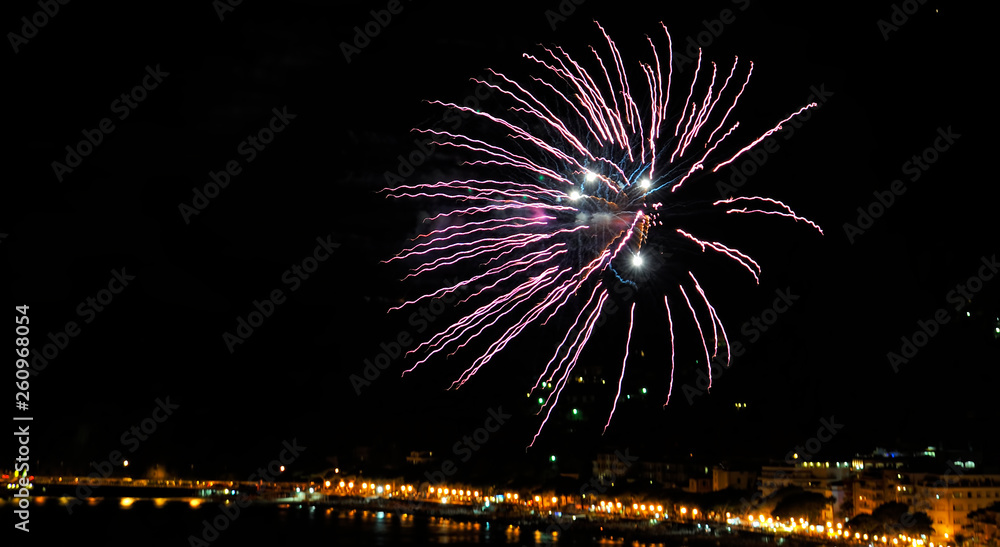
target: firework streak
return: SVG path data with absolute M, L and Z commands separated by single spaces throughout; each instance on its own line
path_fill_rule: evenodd
M 610 57 L 604 60 L 593 46 L 589 70 L 559 47 L 541 48 L 543 53 L 523 56 L 545 77 L 532 77 L 532 90 L 492 69 L 495 83 L 476 80 L 511 102 L 505 117 L 438 100 L 430 103 L 468 113 L 506 134 L 502 146 L 461 134 L 427 129 L 414 130 L 431 136 L 435 145 L 459 149 L 476 157 L 465 164 L 486 167 L 498 177 L 397 186 L 384 190 L 390 198 L 432 199 L 453 204 L 450 209 L 428 219 L 435 228 L 413 240 L 413 244 L 391 259 L 417 261 L 407 278 L 449 267 L 471 267 L 477 274 L 400 305 L 394 310 L 475 286 L 482 287 L 465 299 L 486 302 L 412 350 L 422 356 L 405 374 L 440 353 L 452 354 L 479 338 L 491 342 L 451 386 L 460 387 L 530 325 L 545 324 L 560 312 L 567 315 L 568 329 L 531 391 L 556 383 L 538 413 L 546 413 L 532 442 L 540 435 L 594 330 L 615 281 L 636 285 L 627 274 L 641 268 L 643 247 L 654 228 L 664 226 L 658 212 L 668 198 L 708 163 L 714 171 L 732 162 L 815 103 L 804 106 L 723 160 L 708 159 L 740 126 L 729 118 L 751 77 L 753 63 L 744 68 L 737 57 L 728 72 L 703 65 L 700 51 L 691 85 L 680 87 L 680 109 L 668 116 L 672 87 L 672 50 L 664 68 L 651 38 L 653 64 L 639 63 L 641 86 L 627 76 L 624 59 L 600 24 Z M 723 324 L 693 272 L 677 285 L 677 293 L 663 298 L 671 344 L 671 373 L 666 398 L 668 404 L 673 388 L 675 319 L 689 312 L 699 332 L 707 368 L 716 356 L 729 363 L 729 344 Z M 727 213 L 781 215 L 823 230 L 775 199 L 756 197 L 738 197 L 714 202 Z M 661 229 L 666 237 L 724 255 L 744 268 L 759 282 L 760 266 L 749 255 L 716 241 L 703 240 L 679 228 Z M 633 303 L 616 397 L 608 419 L 609 425 L 621 393 L 635 316 Z M 643 91 L 643 106 L 633 98 L 634 89 Z M 663 26 L 669 50 L 672 46 L 669 31 Z

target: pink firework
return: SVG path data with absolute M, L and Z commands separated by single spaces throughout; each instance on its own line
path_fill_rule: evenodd
M 663 64 L 651 37 L 652 63 L 638 63 L 634 81 L 615 43 L 598 24 L 606 43 L 606 59 L 592 46 L 584 64 L 557 46 L 523 56 L 540 72 L 525 86 L 492 69 L 493 82 L 478 81 L 510 104 L 504 113 L 490 113 L 451 103 L 431 101 L 491 124 L 505 136 L 496 143 L 449 131 L 414 130 L 431 136 L 435 145 L 459 150 L 473 157 L 464 164 L 488 169 L 494 178 L 453 180 L 399 186 L 385 190 L 391 198 L 427 198 L 450 204 L 450 208 L 429 219 L 439 227 L 414 239 L 411 245 L 389 261 L 409 259 L 417 264 L 406 278 L 454 268 L 476 271 L 462 280 L 404 303 L 393 310 L 476 287 L 462 302 L 471 311 L 407 353 L 421 356 L 404 374 L 440 354 L 453 355 L 475 341 L 480 349 L 451 387 L 461 387 L 529 326 L 543 325 L 560 313 L 569 325 L 530 392 L 552 386 L 538 413 L 544 414 L 532 444 L 544 428 L 599 321 L 613 283 L 635 284 L 628 275 L 642 267 L 644 245 L 655 234 L 726 256 L 759 281 L 760 265 L 746 253 L 717 241 L 702 239 L 677 227 L 665 227 L 659 211 L 684 184 L 707 165 L 714 171 L 738 158 L 815 103 L 803 106 L 763 133 L 740 137 L 733 112 L 750 79 L 754 64 L 734 60 L 728 71 L 703 64 L 700 51 L 693 78 L 673 97 L 672 50 Z M 671 345 L 671 370 L 665 405 L 671 398 L 674 373 L 674 323 L 689 314 L 699 333 L 710 379 L 712 358 L 729 362 L 728 341 L 721 319 L 692 271 L 663 296 L 663 314 Z M 821 229 L 778 200 L 759 197 L 736 197 L 712 203 L 727 213 L 780 215 Z M 635 318 L 635 303 L 631 307 L 616 398 L 609 406 L 608 426 L 613 418 L 627 366 Z M 738 151 L 712 160 L 720 148 Z M 667 48 L 671 50 L 671 36 L 663 25 Z

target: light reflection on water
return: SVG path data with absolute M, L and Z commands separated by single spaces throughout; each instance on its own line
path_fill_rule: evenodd
M 280 505 L 253 504 L 242 510 L 221 535 L 219 545 L 263 541 L 267 545 L 291 545 L 302 547 L 335 544 L 339 546 L 448 544 L 453 547 L 480 545 L 546 545 L 628 547 L 678 547 L 682 542 L 625 542 L 622 537 L 563 537 L 559 532 L 549 533 L 504 522 L 471 521 L 439 516 L 431 516 L 381 510 L 347 509 L 305 504 L 288 503 Z M 38 497 L 31 520 L 45 521 L 48 530 L 71 532 L 80 528 L 89 529 L 98 534 L 114 529 L 128 530 L 121 544 L 108 537 L 104 545 L 168 545 L 187 544 L 192 535 L 201 535 L 206 522 L 220 516 L 220 501 L 184 498 L 86 498 L 69 515 L 65 506 L 72 498 Z M 172 530 L 171 534 L 161 534 L 164 529 Z

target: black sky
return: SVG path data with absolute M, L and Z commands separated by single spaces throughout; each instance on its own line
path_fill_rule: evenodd
M 630 366 L 626 387 L 652 391 L 648 402 L 625 407 L 602 438 L 603 413 L 578 446 L 640 446 L 649 454 L 700 451 L 720 456 L 778 456 L 812 436 L 824 417 L 846 424 L 829 450 L 831 456 L 878 444 L 937 443 L 995 449 L 998 288 L 995 279 L 958 311 L 947 295 L 997 252 L 992 175 L 987 147 L 987 29 L 981 15 L 963 6 L 928 1 L 885 39 L 877 20 L 890 20 L 894 4 L 803 3 L 793 8 L 757 2 L 703 2 L 683 6 L 587 0 L 553 28 L 545 14 L 560 3 L 402 3 L 402 10 L 348 63 L 341 46 L 386 3 L 243 3 L 220 19 L 208 1 L 199 6 L 66 5 L 16 53 L 8 49 L 8 176 L 0 227 L 8 305 L 29 304 L 34 347 L 75 320 L 81 330 L 32 382 L 33 446 L 43 466 L 79 466 L 123 447 L 120 436 L 167 396 L 180 407 L 131 457 L 141 465 L 242 473 L 274 457 L 288 438 L 309 446 L 310 465 L 336 455 L 345 460 L 360 443 L 385 451 L 444 450 L 481 424 L 492 407 L 515 415 L 479 458 L 541 458 L 559 448 L 566 431 L 549 431 L 537 451 L 523 453 L 539 422 L 524 397 L 562 332 L 538 329 L 459 392 L 445 390 L 463 368 L 461 360 L 435 360 L 400 380 L 401 359 L 358 395 L 349 379 L 401 332 L 427 337 L 388 307 L 423 287 L 399 282 L 401 269 L 383 263 L 417 231 L 421 205 L 392 203 L 377 193 L 386 172 L 414 149 L 412 128 L 437 124 L 445 112 L 422 100 L 463 100 L 488 66 L 520 76 L 528 71 L 521 53 L 556 43 L 578 53 L 602 41 L 595 18 L 612 34 L 627 61 L 648 60 L 647 33 L 660 40 L 659 21 L 667 24 L 679 50 L 728 8 L 736 16 L 705 49 L 705 57 L 728 67 L 733 55 L 755 62 L 753 77 L 736 113 L 761 132 L 823 90 L 825 101 L 748 180 L 744 191 L 779 198 L 824 227 L 826 235 L 774 218 L 692 219 L 690 224 L 754 255 L 764 268 L 759 286 L 737 266 L 685 252 L 675 258 L 702 264 L 705 285 L 735 340 L 743 323 L 772 305 L 777 290 L 790 290 L 799 300 L 690 406 L 679 392 L 666 410 L 659 409 L 666 391 L 665 331 L 651 313 L 637 330 L 633 348 L 647 355 Z M 913 359 L 894 372 L 885 357 L 941 308 L 950 320 Z M 231 354 L 222 337 L 276 288 L 288 299 Z M 58 180 L 51 165 L 107 116 L 116 126 L 77 169 Z M 243 171 L 188 224 L 178 209 L 231 160 L 241 161 Z M 621 311 L 597 334 L 586 362 L 593 366 L 620 364 L 626 325 Z M 898 178 L 907 188 L 869 230 L 850 241 L 843 228 Z M 248 164 L 237 146 L 283 109 L 296 117 Z M 294 292 L 282 275 L 313 252 L 319 237 L 340 245 Z M 123 120 L 111 103 L 158 65 L 167 75 Z M 960 137 L 914 181 L 903 165 L 949 129 Z M 77 307 L 106 287 L 117 269 L 135 277 L 100 314 L 80 315 Z M 695 382 L 692 361 L 700 348 L 695 332 L 682 330 L 677 385 Z M 13 32 L 39 8 L 19 1 L 3 20 Z M 706 174 L 696 201 L 716 200 L 718 175 Z M 453 168 L 443 154 L 420 169 L 429 177 Z M 748 411 L 735 415 L 736 402 L 747 402 Z

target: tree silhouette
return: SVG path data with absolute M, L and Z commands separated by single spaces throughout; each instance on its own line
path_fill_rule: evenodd
M 850 531 L 863 534 L 870 534 L 881 530 L 881 523 L 872 516 L 866 513 L 862 513 L 851 518 L 846 524 L 846 526 Z
M 908 513 L 908 505 L 897 502 L 887 502 L 875 508 L 872 513 L 872 517 L 881 524 L 883 533 L 896 531 L 902 524 L 903 516 Z
M 909 536 L 930 535 L 934 532 L 931 520 L 925 512 L 910 513 L 907 505 L 899 502 L 888 502 L 875 508 L 871 515 L 861 514 L 850 519 L 847 524 L 849 529 L 856 532 L 883 535 L 896 535 L 902 533 Z
M 771 514 L 775 517 L 783 520 L 803 518 L 811 522 L 815 522 L 821 519 L 825 509 L 836 500 L 826 497 L 821 494 L 813 492 L 799 492 L 788 495 L 778 502 Z

